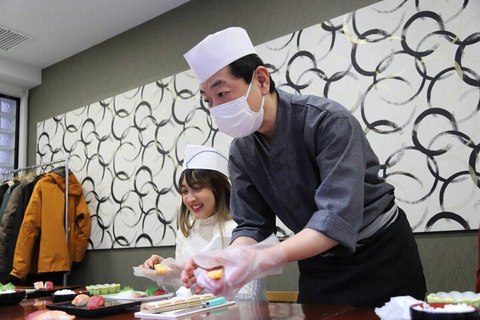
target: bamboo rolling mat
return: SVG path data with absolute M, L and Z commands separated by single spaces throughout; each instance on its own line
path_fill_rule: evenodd
M 163 300 L 145 303 L 141 304 L 141 312 L 146 313 L 157 313 L 176 310 L 184 308 L 199 306 L 201 305 L 201 303 L 215 298 L 215 296 L 211 294 L 202 294 L 200 295 L 196 295 L 189 297 L 175 297 L 167 300 Z

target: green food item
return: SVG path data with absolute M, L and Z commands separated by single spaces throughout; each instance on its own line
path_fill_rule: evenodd
M 15 288 L 15 286 L 13 284 L 9 283 L 4 285 L 2 284 L 0 284 L 0 291 L 14 290 Z
M 148 287 L 146 290 L 146 295 L 149 296 L 153 296 L 153 293 L 159 288 L 155 286 L 150 286 L 152 287 Z
M 124 288 L 120 290 L 120 292 L 129 291 L 134 291 L 134 288 L 129 286 L 125 286 Z

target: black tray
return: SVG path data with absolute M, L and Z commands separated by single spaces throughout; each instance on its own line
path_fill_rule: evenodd
M 50 304 L 46 305 L 46 308 L 53 310 L 60 310 L 72 315 L 83 317 L 98 317 L 110 315 L 123 312 L 125 311 L 125 308 L 130 307 L 141 304 L 141 302 L 136 301 L 114 300 L 106 300 L 105 305 L 96 309 L 90 309 L 86 306 L 79 307 L 71 304 L 71 302 L 66 302 Z

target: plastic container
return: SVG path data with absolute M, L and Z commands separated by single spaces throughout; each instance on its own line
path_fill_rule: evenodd
M 465 304 L 447 303 L 421 303 L 410 306 L 410 314 L 412 320 L 480 320 L 480 314 L 477 308 L 473 306 Z
M 89 293 L 92 296 L 97 295 L 101 295 L 114 294 L 119 292 L 120 290 L 120 284 L 99 284 L 95 285 L 87 286 L 86 289 Z
M 480 309 L 480 293 L 475 293 L 470 291 L 462 292 L 454 291 L 449 292 L 444 292 L 432 293 L 427 296 L 428 303 L 464 303 L 472 305 Z

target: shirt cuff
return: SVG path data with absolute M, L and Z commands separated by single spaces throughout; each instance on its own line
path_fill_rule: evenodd
M 231 241 L 230 243 L 234 242 L 236 238 L 244 236 L 247 237 L 251 238 L 257 241 L 258 242 L 260 242 L 266 239 L 271 234 L 267 235 L 263 233 L 258 229 L 243 228 L 241 229 L 235 229 L 232 234 Z
M 319 232 L 339 243 L 339 244 L 326 252 L 337 255 L 348 255 L 354 253 L 356 247 L 358 232 L 353 226 L 339 216 L 329 211 L 322 210 L 314 213 L 314 214 L 305 227 Z

